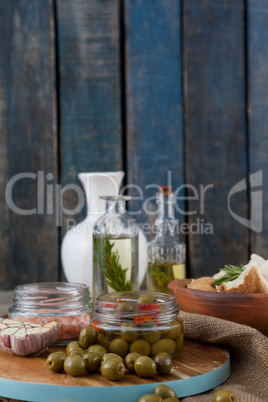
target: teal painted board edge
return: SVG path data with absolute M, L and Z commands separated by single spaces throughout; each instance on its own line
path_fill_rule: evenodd
M 26 400 L 30 402 L 62 402 L 74 402 L 78 400 L 81 402 L 98 402 L 106 399 L 110 402 L 118 402 L 118 398 L 125 392 L 129 402 L 137 402 L 142 395 L 153 392 L 156 384 L 148 384 L 124 386 L 98 387 L 87 387 L 48 385 L 41 384 L 27 383 L 16 381 L 0 379 L 0 393 L 2 397 L 13 398 L 21 400 Z M 223 383 L 229 378 L 231 372 L 230 357 L 225 365 L 211 372 L 196 377 L 160 383 L 172 386 L 179 398 L 199 394 L 209 390 Z

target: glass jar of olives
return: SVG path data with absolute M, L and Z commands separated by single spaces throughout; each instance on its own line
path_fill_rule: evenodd
M 77 339 L 82 328 L 91 324 L 90 314 L 92 310 L 91 300 L 88 286 L 83 284 L 64 282 L 50 282 L 45 283 L 39 283 L 20 285 L 15 288 L 13 300 L 14 304 L 8 309 L 8 317 L 15 320 L 40 324 L 44 324 L 53 321 L 57 321 L 59 328 L 59 333 L 57 341 L 61 343 L 68 342 L 73 339 Z
M 130 291 L 124 292 L 111 293 L 99 296 L 96 303 L 95 316 L 92 320 L 92 324 L 98 331 L 98 338 L 97 343 L 105 347 L 111 353 L 115 353 L 124 357 L 129 353 L 138 353 L 143 356 L 150 356 L 154 357 L 159 353 L 164 352 L 173 357 L 181 353 L 183 348 L 183 322 L 178 316 L 179 312 L 176 297 L 167 293 Z

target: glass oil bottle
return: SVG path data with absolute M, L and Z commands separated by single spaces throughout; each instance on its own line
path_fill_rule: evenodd
M 138 247 L 139 243 L 139 228 L 135 221 L 128 216 L 125 209 L 125 202 L 131 198 L 122 196 L 112 197 L 100 197 L 106 200 L 106 212 L 96 223 L 94 227 L 93 240 L 93 297 L 94 301 L 102 294 L 121 291 L 139 290 L 139 251 Z
M 158 216 L 155 222 L 156 228 L 156 236 L 148 245 L 148 262 L 147 285 L 147 290 L 157 292 L 172 293 L 168 287 L 169 282 L 175 279 L 180 279 L 185 278 L 186 274 L 185 257 L 186 252 L 185 248 L 185 244 L 180 242 L 176 234 L 177 221 L 174 215 L 174 194 L 171 186 L 162 186 L 157 194 L 157 204 L 159 205 Z

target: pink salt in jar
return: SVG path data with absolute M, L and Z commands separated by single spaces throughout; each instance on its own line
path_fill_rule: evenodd
M 56 321 L 59 326 L 59 335 L 57 341 L 62 342 L 77 339 L 82 328 L 90 324 L 90 315 L 92 308 L 90 295 L 88 287 L 84 284 L 61 282 L 49 282 L 45 283 L 28 284 L 17 286 L 14 290 L 13 304 L 8 311 L 8 318 L 25 322 L 31 322 L 43 324 L 52 321 Z

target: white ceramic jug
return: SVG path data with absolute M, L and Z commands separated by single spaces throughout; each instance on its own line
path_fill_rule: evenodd
M 61 256 L 64 273 L 69 282 L 83 283 L 88 284 L 92 296 L 92 278 L 93 256 L 93 249 L 92 245 L 94 225 L 98 218 L 102 216 L 106 210 L 105 200 L 102 200 L 98 197 L 106 195 L 109 196 L 114 196 L 118 195 L 121 183 L 124 176 L 124 172 L 120 171 L 114 172 L 79 173 L 78 176 L 84 188 L 87 201 L 87 217 L 80 223 L 69 230 L 64 237 L 61 248 Z M 147 241 L 145 236 L 140 229 L 139 236 L 139 280 L 141 285 L 147 272 Z

